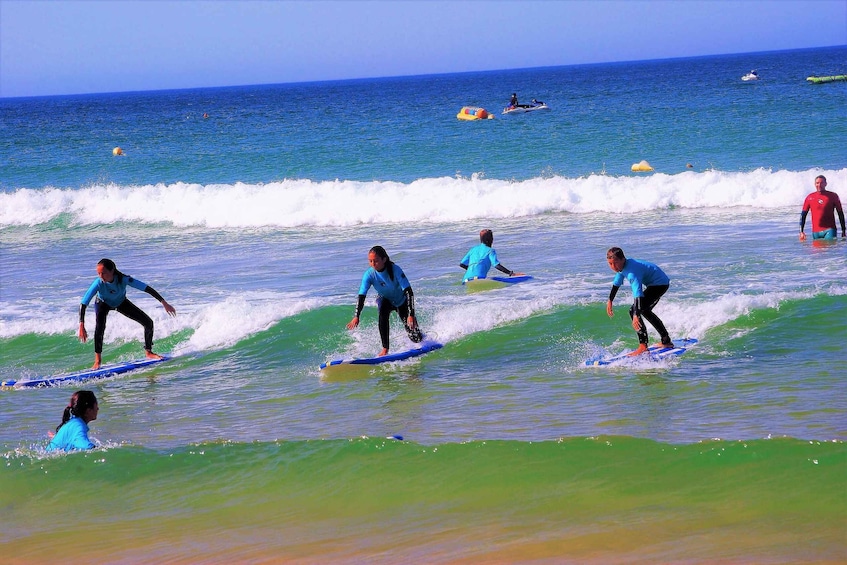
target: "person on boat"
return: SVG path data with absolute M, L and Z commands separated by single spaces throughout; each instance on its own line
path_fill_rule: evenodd
M 62 421 L 56 429 L 55 434 L 51 433 L 51 440 L 45 451 L 64 451 L 85 450 L 97 447 L 88 437 L 89 428 L 88 423 L 96 419 L 99 411 L 97 399 L 93 392 L 86 390 L 74 392 L 63 414 Z
M 827 182 L 823 175 L 818 175 L 815 180 L 815 192 L 810 193 L 805 199 L 801 213 L 799 239 L 804 242 L 806 238 L 804 230 L 807 213 L 812 212 L 812 238 L 834 240 L 837 236 L 837 232 L 835 220 L 835 213 L 837 213 L 840 221 L 842 238 L 846 238 L 845 227 L 845 218 L 840 198 L 836 193 L 826 190 Z
M 629 311 L 633 328 L 637 333 L 639 344 L 638 348 L 629 355 L 635 356 L 647 352 L 648 335 L 644 321 L 646 318 L 660 335 L 661 345 L 667 347 L 674 346 L 663 323 L 653 311 L 661 297 L 666 293 L 669 288 L 670 279 L 657 265 L 644 261 L 626 258 L 622 249 L 618 247 L 612 247 L 607 252 L 607 262 L 612 271 L 616 273 L 606 307 L 608 316 L 613 317 L 614 313 L 612 303 L 620 287 L 625 281 L 630 284 L 633 292 L 634 303 Z
M 532 106 L 540 106 L 545 105 L 545 103 L 534 98 L 532 100 Z
M 176 316 L 176 310 L 155 290 L 147 284 L 119 271 L 112 260 L 104 258 L 98 262 L 96 269 L 98 275 L 82 298 L 79 313 L 79 338 L 83 343 L 87 342 L 88 336 L 84 323 L 87 306 L 96 294 L 95 307 L 96 322 L 94 335 L 95 359 L 92 369 L 98 369 L 102 362 L 102 349 L 107 317 L 110 311 L 115 310 L 144 326 L 144 346 L 146 357 L 150 359 L 161 359 L 162 357 L 152 351 L 154 327 L 152 319 L 125 297 L 128 285 L 145 292 L 160 302 L 169 316 Z
M 368 257 L 370 268 L 363 274 L 354 315 L 346 327 L 350 331 L 359 325 L 360 315 L 364 306 L 366 295 L 372 286 L 377 291 L 378 325 L 382 348 L 379 357 L 387 355 L 390 347 L 389 332 L 389 318 L 392 311 L 397 311 L 398 315 L 403 323 L 410 341 L 420 343 L 423 339 L 423 335 L 416 321 L 413 290 L 403 270 L 391 261 L 385 249 L 381 246 L 374 246 L 369 250 Z
M 509 104 L 509 108 L 529 108 L 530 106 L 531 105 L 523 104 L 519 104 L 518 99 L 516 93 L 512 93 Z
M 489 229 L 484 229 L 479 232 L 480 243 L 469 250 L 459 265 L 466 272 L 463 278 L 463 282 L 475 279 L 485 279 L 491 267 L 493 267 L 509 276 L 521 276 L 524 274 L 512 271 L 500 264 L 496 252 L 493 248 L 493 232 Z

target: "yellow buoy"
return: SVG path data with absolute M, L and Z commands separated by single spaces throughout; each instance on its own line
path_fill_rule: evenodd
M 118 147 L 115 147 L 113 150 L 113 154 L 114 156 L 118 156 L 123 155 L 123 151 L 122 148 Z
M 654 171 L 651 165 L 645 160 L 643 160 L 639 163 L 633 164 L 631 168 L 632 172 L 645 172 Z

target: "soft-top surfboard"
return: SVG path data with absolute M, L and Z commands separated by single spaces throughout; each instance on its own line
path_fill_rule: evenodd
M 502 288 L 510 285 L 528 281 L 534 278 L 530 275 L 521 275 L 521 276 L 499 277 L 501 276 L 477 278 L 469 279 L 461 283 L 466 286 L 469 291 L 474 291 L 490 290 L 498 288 Z
M 648 348 L 648 352 L 638 356 L 630 357 L 629 354 L 636 350 L 630 350 L 614 356 L 604 357 L 596 357 L 585 361 L 585 366 L 605 366 L 619 364 L 626 361 L 633 362 L 637 362 L 643 359 L 658 361 L 669 357 L 682 355 L 690 347 L 699 341 L 693 338 L 686 338 L 673 340 L 674 347 L 666 347 L 659 345 L 654 345 Z
M 162 362 L 172 358 L 164 355 L 161 359 L 144 359 L 115 363 L 102 366 L 98 369 L 89 369 L 81 371 L 53 376 L 37 377 L 33 379 L 13 380 L 5 380 L 0 382 L 0 386 L 18 388 L 49 387 L 72 382 L 79 382 L 107 377 L 128 372 Z
M 419 356 L 438 349 L 442 348 L 443 344 L 433 341 L 425 341 L 412 348 L 407 350 L 379 357 L 365 358 L 353 358 L 332 360 L 320 365 L 320 369 L 323 370 L 344 365 L 374 365 L 389 362 L 403 360 Z

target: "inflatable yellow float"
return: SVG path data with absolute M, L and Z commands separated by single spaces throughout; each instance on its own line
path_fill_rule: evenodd
M 477 107 L 468 107 L 466 106 L 461 109 L 457 115 L 458 120 L 468 120 L 492 119 L 495 117 L 483 108 Z
M 654 170 L 652 166 L 645 160 L 643 160 L 639 163 L 633 164 L 631 168 L 632 172 L 649 172 Z

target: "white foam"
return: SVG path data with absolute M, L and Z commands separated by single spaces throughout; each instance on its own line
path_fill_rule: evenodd
M 155 323 L 155 340 L 159 341 L 175 333 L 190 329 L 194 330 L 186 341 L 178 345 L 172 353 L 180 354 L 217 349 L 229 346 L 267 329 L 275 323 L 283 319 L 322 305 L 323 301 L 296 293 L 263 292 L 247 291 L 224 297 L 221 301 L 206 305 L 181 308 L 176 317 L 168 317 L 161 307 L 145 309 Z M 55 310 L 48 305 L 23 309 L 10 320 L 0 320 L 0 338 L 10 338 L 25 334 L 59 335 L 64 334 L 76 336 L 78 326 L 75 316 L 55 317 Z M 139 324 L 117 313 L 111 313 L 108 318 L 104 343 L 143 342 L 143 330 Z M 88 314 L 86 324 L 89 335 L 89 340 L 93 340 L 93 317 Z
M 811 170 L 798 172 L 760 169 L 749 172 L 686 172 L 674 175 L 624 176 L 593 175 L 581 178 L 547 177 L 515 182 L 473 176 L 469 178 L 424 178 L 411 183 L 381 182 L 287 180 L 264 184 L 218 184 L 204 185 L 183 183 L 137 186 L 97 185 L 81 189 L 21 189 L 0 195 L 0 227 L 44 224 L 66 213 L 76 225 L 98 225 L 118 222 L 169 223 L 177 226 L 246 227 L 348 226 L 354 225 L 405 222 L 451 222 L 483 218 L 511 218 L 563 212 L 582 214 L 601 212 L 624 214 L 675 207 L 696 209 L 746 207 L 765 208 L 800 207 L 804 196 L 813 190 L 813 177 L 821 173 L 827 175 L 831 187 L 847 186 L 847 168 L 836 171 Z

